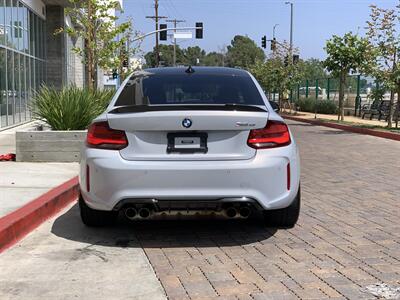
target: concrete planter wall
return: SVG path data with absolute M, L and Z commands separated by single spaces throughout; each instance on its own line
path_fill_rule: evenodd
M 20 162 L 78 162 L 80 159 L 80 151 L 86 136 L 86 131 L 38 131 L 34 129 L 26 131 L 16 131 L 16 159 Z

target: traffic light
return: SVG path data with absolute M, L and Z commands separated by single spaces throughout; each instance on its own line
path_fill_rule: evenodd
M 203 23 L 201 22 L 197 22 L 196 25 L 196 39 L 202 39 L 203 37 Z M 200 27 L 202 28 L 199 28 Z
M 289 57 L 287 54 L 284 59 L 284 64 L 286 68 L 289 64 Z
M 276 51 L 276 47 L 277 43 L 276 38 L 273 38 L 273 40 L 271 40 L 271 51 Z
M 128 58 L 124 58 L 122 63 L 123 67 L 128 68 L 129 66 L 129 62 Z
M 112 75 L 112 79 L 117 79 L 118 77 L 118 73 L 116 69 L 114 69 Z
M 160 40 L 162 41 L 166 41 L 167 39 L 167 30 L 163 30 L 165 31 L 161 31 L 160 34 Z M 160 30 L 167 29 L 167 24 L 160 24 L 159 27 Z
M 295 55 L 297 54 L 293 55 L 293 64 L 297 64 L 299 61 L 299 55 Z
M 266 49 L 264 48 L 266 48 L 267 39 L 265 35 L 262 37 L 262 44 L 261 42 L 262 48 Z

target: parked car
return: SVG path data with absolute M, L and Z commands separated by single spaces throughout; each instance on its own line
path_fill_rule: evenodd
M 300 165 L 298 148 L 288 127 L 280 116 L 274 111 L 258 83 L 249 72 L 237 69 L 210 67 L 156 68 L 135 72 L 122 84 L 105 112 L 93 121 L 88 130 L 87 139 L 82 155 L 80 174 L 81 197 L 79 201 L 82 220 L 87 226 L 98 226 L 113 223 L 120 210 L 128 219 L 144 219 L 156 214 L 177 212 L 186 213 L 209 211 L 222 214 L 229 218 L 248 218 L 253 211 L 261 211 L 267 223 L 274 226 L 293 227 L 297 221 L 300 208 Z

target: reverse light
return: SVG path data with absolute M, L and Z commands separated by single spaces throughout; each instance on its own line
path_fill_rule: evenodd
M 88 147 L 92 148 L 114 150 L 120 150 L 128 146 L 128 141 L 125 132 L 120 130 L 111 129 L 107 121 L 92 123 L 88 129 L 86 143 Z
M 287 126 L 285 123 L 278 121 L 271 120 L 267 122 L 266 128 L 258 129 L 251 130 L 248 138 L 247 145 L 255 149 L 265 149 L 281 147 L 289 145 L 291 142 L 289 131 Z

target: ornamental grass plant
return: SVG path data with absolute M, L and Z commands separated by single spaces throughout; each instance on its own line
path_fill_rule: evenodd
M 32 114 L 34 119 L 43 121 L 49 125 L 52 130 L 64 130 L 68 131 L 73 130 L 85 130 L 90 125 L 92 121 L 104 111 L 111 100 L 114 90 L 92 90 L 79 88 L 75 86 L 68 86 L 58 90 L 52 87 L 42 86 L 40 90 L 35 93 L 31 106 Z

